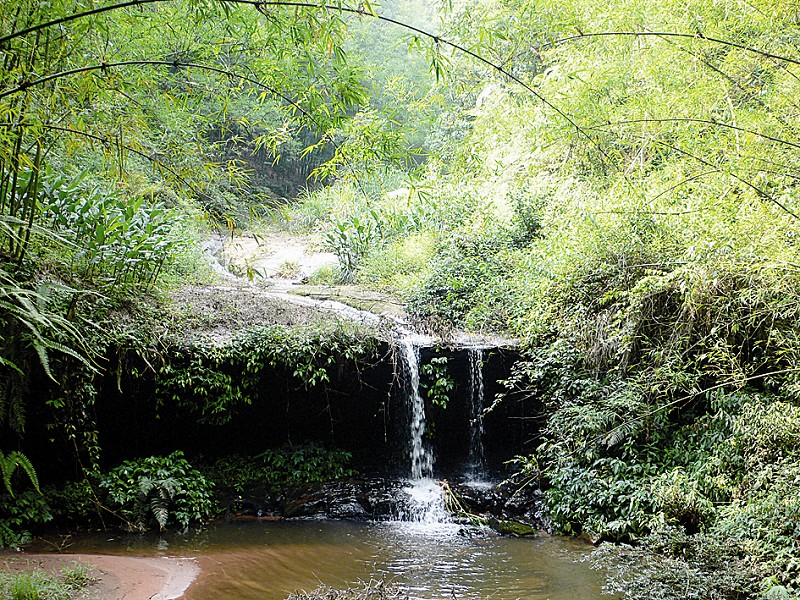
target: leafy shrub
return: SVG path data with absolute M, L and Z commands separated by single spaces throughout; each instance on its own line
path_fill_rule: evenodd
M 358 275 L 361 281 L 369 283 L 370 287 L 381 288 L 399 293 L 404 295 L 409 293 L 419 285 L 425 276 L 430 262 L 436 252 L 436 237 L 430 232 L 424 231 L 415 233 L 382 246 L 370 253 L 362 262 Z
M 177 524 L 184 528 L 193 523 L 203 523 L 218 511 L 213 498 L 212 484 L 184 458 L 182 452 L 178 451 L 166 457 L 155 457 L 126 461 L 100 478 L 99 488 L 106 490 L 108 504 L 114 508 L 131 529 L 147 530 L 153 522 L 162 530 L 170 524 Z
M 350 283 L 354 281 L 360 263 L 376 242 L 377 234 L 374 221 L 369 217 L 360 217 L 355 215 L 344 221 L 334 222 L 331 230 L 326 233 L 325 238 L 326 244 L 337 257 L 341 270 L 340 282 Z
M 712 599 L 733 600 L 757 597 L 765 574 L 756 561 L 723 539 L 705 534 L 688 535 L 681 529 L 666 527 L 643 539 L 641 545 L 620 547 L 604 543 L 591 557 L 606 572 L 608 579 L 604 591 L 617 597 L 632 600 L 643 598 L 658 600 Z
M 515 190 L 511 196 L 511 201 L 513 208 L 513 224 L 514 226 L 513 239 L 516 244 L 520 246 L 524 246 L 530 243 L 542 235 L 542 212 L 547 200 L 542 195 L 535 195 L 531 196 L 523 194 L 521 190 Z
M 339 282 L 340 270 L 336 265 L 322 265 L 308 277 L 308 283 L 311 285 L 320 285 L 331 286 L 335 285 Z
M 409 295 L 408 310 L 422 317 L 437 320 L 442 319 L 460 326 L 504 330 L 508 325 L 508 315 L 505 300 L 508 296 L 508 282 L 512 278 L 515 258 L 505 241 L 489 235 L 483 236 L 464 234 L 443 240 L 432 262 L 427 279 Z
M 696 481 L 688 476 L 682 468 L 677 468 L 663 474 L 654 481 L 652 488 L 654 500 L 654 509 L 663 515 L 667 523 L 679 524 L 689 533 L 695 533 L 714 520 L 716 515 L 712 502 L 702 494 Z
M 218 460 L 208 471 L 208 475 L 217 485 L 233 489 L 240 494 L 251 487 L 264 487 L 275 490 L 288 485 L 330 481 L 356 475 L 356 471 L 348 467 L 352 454 L 341 450 L 328 450 L 313 443 L 268 450 L 254 457 L 231 456 Z
M 315 191 L 304 190 L 298 197 L 297 201 L 291 205 L 291 210 L 287 212 L 287 224 L 289 228 L 298 231 L 308 231 L 321 228 L 331 222 L 347 219 L 350 215 L 363 210 L 363 200 L 355 186 L 344 182 L 340 182 L 334 185 L 323 187 Z
M 420 366 L 420 385 L 426 392 L 427 397 L 435 405 L 446 408 L 452 391 L 455 387 L 455 383 L 448 371 L 448 361 L 447 357 L 432 357 L 430 362 Z
M 61 523 L 86 523 L 98 514 L 99 507 L 95 493 L 88 479 L 84 479 L 79 481 L 67 482 L 62 488 L 50 487 L 43 489 L 44 494 L 54 518 Z
M 40 492 L 30 490 L 12 495 L 8 494 L 0 494 L 0 547 L 21 545 L 29 542 L 31 538 L 30 529 L 35 526 L 49 522 L 52 518 L 49 506 L 45 498 Z
M 82 176 L 68 182 L 61 177 L 50 177 L 46 182 L 48 200 L 43 211 L 43 218 L 51 230 L 75 243 L 79 249 L 73 259 L 72 267 L 81 277 L 95 282 L 108 291 L 113 291 L 121 285 L 138 284 L 148 287 L 153 285 L 171 254 L 178 244 L 178 240 L 171 234 L 173 215 L 163 204 L 147 202 L 144 197 L 126 198 L 85 185 Z
M 34 468 L 27 456 L 17 451 L 13 451 L 6 454 L 0 451 L 0 474 L 3 480 L 4 492 L 0 494 L 0 547 L 25 544 L 30 540 L 29 528 L 35 525 L 45 523 L 52 519 L 48 504 L 39 489 L 38 477 Z M 15 492 L 12 482 L 12 477 L 18 469 L 24 472 L 33 489 Z

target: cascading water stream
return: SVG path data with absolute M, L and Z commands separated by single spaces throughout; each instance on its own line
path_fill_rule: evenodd
M 421 396 L 419 390 L 420 377 L 419 372 L 419 350 L 407 336 L 401 340 L 401 353 L 406 381 L 405 382 L 406 393 L 411 410 L 410 438 L 411 444 L 410 456 L 411 464 L 411 480 L 417 480 L 431 477 L 433 473 L 433 455 L 424 443 L 424 437 L 426 426 L 424 401 Z
M 406 510 L 401 511 L 401 520 L 430 524 L 443 523 L 449 520 L 441 487 L 433 480 L 433 470 L 434 458 L 432 452 L 425 444 L 424 437 L 426 430 L 425 405 L 419 390 L 420 377 L 419 372 L 419 349 L 408 334 L 399 339 L 399 352 L 403 367 L 404 387 L 411 413 L 410 424 L 410 445 L 411 479 L 409 487 L 405 490 L 409 497 L 410 503 Z
M 479 477 L 485 468 L 485 460 L 483 440 L 484 432 L 483 415 L 485 390 L 482 370 L 483 366 L 483 348 L 470 348 L 468 352 L 470 367 L 470 384 L 469 388 L 470 394 L 470 412 L 469 431 L 470 435 L 469 456 L 469 474 L 474 477 Z

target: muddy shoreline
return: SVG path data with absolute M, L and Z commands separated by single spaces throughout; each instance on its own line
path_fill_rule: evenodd
M 182 597 L 200 574 L 200 568 L 195 558 L 179 557 L 137 557 L 94 554 L 38 553 L 17 552 L 0 555 L 0 561 L 5 572 L 31 572 L 36 570 L 57 574 L 63 565 L 70 566 L 78 563 L 89 567 L 89 576 L 96 580 L 87 590 L 88 597 L 104 600 L 175 600 Z

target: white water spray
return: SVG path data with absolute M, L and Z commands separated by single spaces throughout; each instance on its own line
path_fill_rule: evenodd
M 411 481 L 405 490 L 409 498 L 409 504 L 400 514 L 401 520 L 430 524 L 447 522 L 449 518 L 445 506 L 444 497 L 441 487 L 433 480 L 433 469 L 434 459 L 432 451 L 425 445 L 424 438 L 426 430 L 425 404 L 419 390 L 419 347 L 414 344 L 412 339 L 406 335 L 399 340 L 399 353 L 403 364 L 404 386 L 411 412 L 410 425 L 410 443 Z

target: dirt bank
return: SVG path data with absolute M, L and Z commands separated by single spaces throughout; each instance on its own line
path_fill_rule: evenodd
M 135 557 L 88 554 L 35 554 L 19 553 L 0 556 L 3 570 L 7 572 L 26 572 L 41 570 L 50 573 L 58 573 L 63 565 L 83 564 L 90 567 L 89 575 L 97 580 L 88 590 L 88 597 L 103 600 L 172 600 L 182 597 L 201 570 L 193 558 L 161 557 Z

